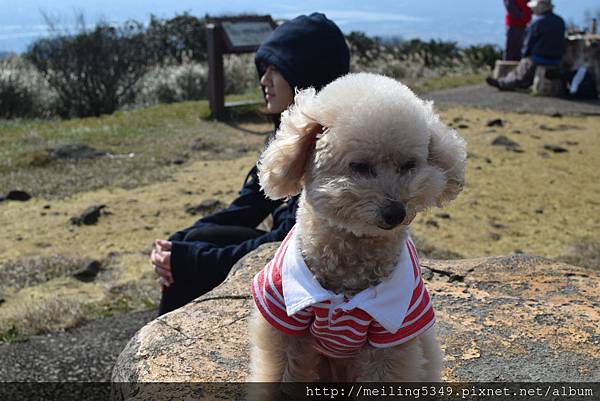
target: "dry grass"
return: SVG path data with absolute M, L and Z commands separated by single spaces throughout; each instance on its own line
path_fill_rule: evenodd
M 36 299 L 27 300 L 21 303 L 17 307 L 2 315 L 2 319 L 0 319 L 0 342 L 5 341 L 17 341 L 22 340 L 31 335 L 49 333 L 63 330 L 66 328 L 78 326 L 86 321 L 90 317 L 85 311 L 81 303 L 72 299 L 52 298 L 47 298 L 42 302 Z
M 586 237 L 588 243 L 600 243 L 600 188 L 597 184 L 597 168 L 600 154 L 599 117 L 554 117 L 456 108 L 443 113 L 444 120 L 453 124 L 468 141 L 468 165 L 465 189 L 456 201 L 445 210 L 432 210 L 415 221 L 413 231 L 428 244 L 469 257 L 518 253 L 534 254 L 554 258 L 572 254 L 573 250 Z M 492 146 L 491 142 L 499 135 L 504 135 L 520 144 L 520 152 L 510 151 L 502 146 Z M 486 122 L 495 118 L 503 118 L 505 127 L 488 128 Z M 555 153 L 543 148 L 547 144 L 560 145 L 569 151 L 564 153 Z M 450 218 L 439 217 L 439 213 L 448 213 Z
M 249 134 L 206 120 L 210 115 L 206 100 L 165 105 L 120 112 L 108 116 L 60 121 L 0 121 L 0 188 L 14 189 L 18 188 L 48 199 L 64 198 L 82 191 L 88 191 L 111 186 L 126 188 L 132 188 L 166 179 L 175 169 L 175 164 L 198 160 L 233 159 L 261 148 L 264 138 L 264 132 L 259 131 Z M 61 145 L 83 143 L 97 149 L 108 152 L 113 156 L 74 162 L 56 161 L 49 157 L 50 149 Z M 249 120 L 253 122 L 260 121 L 256 117 Z M 244 121 L 248 119 L 245 113 Z
M 67 121 L 11 123 L 12 127 L 0 140 L 1 186 L 29 188 L 37 197 L 27 202 L 0 202 L 0 277 L 12 280 L 0 296 L 6 301 L 0 305 L 0 341 L 14 340 L 33 333 L 63 329 L 87 319 L 156 306 L 160 296 L 148 260 L 151 242 L 191 224 L 199 217 L 185 213 L 185 207 L 210 198 L 226 203 L 235 197 L 248 169 L 255 161 L 262 144 L 269 125 L 256 120 L 233 121 L 228 125 L 199 119 L 202 101 L 157 107 L 93 119 Z M 521 252 L 562 259 L 570 263 L 597 268 L 600 239 L 600 191 L 596 178 L 600 152 L 599 117 L 552 117 L 455 108 L 442 112 L 444 121 L 453 124 L 468 141 L 469 157 L 465 192 L 446 210 L 432 210 L 415 221 L 413 231 L 421 249 L 431 256 L 440 258 L 475 257 Z M 134 159 L 108 159 L 34 167 L 17 161 L 11 149 L 22 155 L 38 147 L 70 142 L 81 142 L 116 153 L 135 152 Z M 82 283 L 69 276 L 76 264 L 89 259 L 103 260 L 105 269 L 93 283 Z M 110 214 L 102 215 L 95 226 L 72 226 L 68 219 L 92 204 L 106 204 Z M 523 153 L 516 153 L 490 144 L 497 135 L 505 135 L 519 143 Z M 554 153 L 542 148 L 546 143 L 560 145 L 568 149 L 567 153 Z M 505 127 L 487 128 L 486 121 L 502 117 Z M 196 138 L 204 149 L 194 153 L 189 149 Z M 172 157 L 187 156 L 182 165 L 169 164 Z
M 41 256 L 37 255 L 13 260 L 9 260 L 0 265 L 0 293 L 9 290 L 16 290 L 47 282 L 55 278 L 67 276 L 73 273 L 86 265 L 90 261 L 81 258 L 73 257 L 66 257 L 62 255 L 55 255 Z

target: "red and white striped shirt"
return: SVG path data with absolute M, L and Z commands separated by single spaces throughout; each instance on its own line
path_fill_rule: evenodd
M 364 290 L 349 299 L 340 294 L 336 294 L 321 287 L 302 259 L 297 244 L 297 237 L 293 228 L 279 248 L 274 257 L 254 278 L 252 284 L 252 293 L 258 308 L 264 317 L 272 326 L 289 335 L 305 335 L 309 333 L 316 338 L 315 345 L 318 351 L 329 357 L 342 358 L 355 356 L 366 343 L 376 348 L 387 348 L 401 344 L 423 333 L 434 325 L 435 318 L 430 299 L 421 277 L 421 270 L 414 245 L 409 238 L 400 253 L 399 262 L 389 279 L 377 285 Z

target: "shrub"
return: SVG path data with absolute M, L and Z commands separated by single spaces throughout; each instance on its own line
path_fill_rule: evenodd
M 135 87 L 136 97 L 130 101 L 138 105 L 147 105 L 159 103 L 169 103 L 182 101 L 206 99 L 208 95 L 208 67 L 206 63 L 195 63 L 190 62 L 180 65 L 154 66 Z M 253 54 L 244 54 L 242 55 L 226 55 L 224 61 L 225 87 L 225 94 L 238 94 L 250 91 L 258 86 L 258 79 L 253 60 Z
M 151 15 L 151 21 L 145 33 L 146 39 L 155 60 L 162 64 L 176 63 L 181 64 L 187 62 L 202 62 L 207 60 L 206 39 L 206 33 L 204 20 L 198 18 L 185 13 L 163 21 Z
M 58 95 L 58 114 L 63 117 L 79 116 L 98 116 L 105 113 L 111 113 L 118 109 L 130 95 L 135 85 L 148 70 L 151 53 L 146 43 L 141 24 L 134 22 L 128 22 L 118 29 L 105 23 L 100 23 L 91 31 L 82 30 L 74 35 L 60 35 L 36 41 L 27 51 L 26 58 L 38 69 Z
M 185 63 L 187 64 L 172 66 L 156 66 L 146 74 L 136 87 L 135 92 L 137 94 L 133 102 L 139 105 L 148 105 L 158 103 L 169 103 L 188 100 L 197 100 L 206 98 L 208 89 L 208 73 L 207 66 L 202 63 Z
M 50 89 L 41 75 L 28 63 L 19 56 L 13 56 L 8 58 L 0 60 L 0 118 L 46 117 L 54 113 L 55 94 Z
M 258 78 L 254 61 L 254 54 L 233 54 L 224 56 L 225 93 L 226 94 L 237 94 L 244 93 L 253 89 L 259 85 Z
M 5 77 L 1 76 L 0 79 L 0 118 L 29 117 L 33 111 L 33 96 L 27 87 L 20 84 L 17 79 L 12 76 Z
M 462 50 L 466 63 L 474 70 L 485 67 L 493 68 L 496 60 L 501 58 L 502 54 L 502 50 L 496 45 L 487 44 L 485 45 L 472 45 Z
M 352 57 L 358 60 L 362 63 L 368 63 L 373 61 L 380 56 L 381 39 L 376 36 L 371 38 L 362 32 L 354 31 L 346 36 L 347 41 L 348 41 Z

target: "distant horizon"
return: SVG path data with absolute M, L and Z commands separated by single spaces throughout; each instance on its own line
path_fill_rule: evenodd
M 455 41 L 461 46 L 490 43 L 502 46 L 504 38 L 504 9 L 501 0 L 488 0 L 482 7 L 482 0 L 461 0 L 458 7 L 455 0 L 424 1 L 420 0 L 383 0 L 369 3 L 357 0 L 330 0 L 326 2 L 314 0 L 306 0 L 299 4 L 290 0 L 269 1 L 265 0 L 260 4 L 247 0 L 229 0 L 225 2 L 210 0 L 180 0 L 168 3 L 161 0 L 146 0 L 143 4 L 130 0 L 105 0 L 101 5 L 89 0 L 54 0 L 49 2 L 40 0 L 21 0 L 20 2 L 3 5 L 3 12 L 0 16 L 0 53 L 22 52 L 35 40 L 48 35 L 48 28 L 44 22 L 43 13 L 67 28 L 73 29 L 76 14 L 83 14 L 88 25 L 93 27 L 99 20 L 119 25 L 130 18 L 146 24 L 152 14 L 160 18 L 170 18 L 184 12 L 200 17 L 206 14 L 215 15 L 245 13 L 269 14 L 276 19 L 288 19 L 315 11 L 322 12 L 339 25 L 343 32 L 360 31 L 370 36 L 397 37 L 407 40 L 417 38 L 424 40 L 437 39 Z M 555 0 L 557 13 L 567 21 L 583 26 L 585 12 L 590 12 L 595 15 L 600 14 L 600 5 L 597 0 Z

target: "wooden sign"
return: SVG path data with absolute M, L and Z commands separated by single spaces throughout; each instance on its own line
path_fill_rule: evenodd
M 242 51 L 248 50 L 252 51 L 256 50 L 259 46 L 273 30 L 273 26 L 267 21 L 249 21 L 229 22 L 229 21 L 222 24 L 229 50 Z
M 250 53 L 255 52 L 263 41 L 277 26 L 271 17 L 267 16 L 251 16 L 224 18 L 207 18 L 207 46 L 209 69 L 209 103 L 213 116 L 218 120 L 222 120 L 225 115 L 225 107 L 224 94 L 225 80 L 223 62 L 223 55 L 234 53 Z

